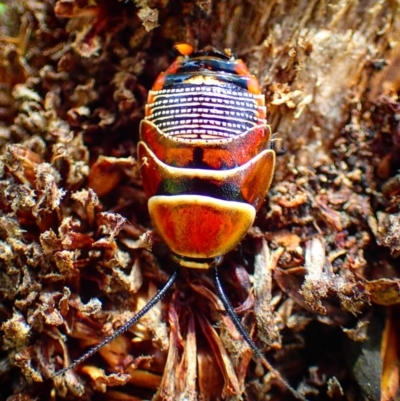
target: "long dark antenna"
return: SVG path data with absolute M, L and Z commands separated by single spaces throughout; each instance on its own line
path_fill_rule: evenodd
M 306 401 L 308 400 L 298 393 L 295 389 L 291 387 L 289 383 L 283 379 L 280 373 L 270 364 L 261 351 L 253 341 L 236 314 L 233 308 L 225 293 L 221 284 L 217 267 L 214 267 L 214 275 L 216 288 L 220 298 L 225 308 L 228 315 L 234 324 L 236 328 L 246 342 L 259 359 L 263 362 L 266 367 L 275 377 L 279 379 L 284 386 L 291 392 L 293 396 L 302 401 Z
M 178 269 L 176 266 L 175 269 L 168 281 L 165 284 L 145 306 L 134 316 L 127 322 L 113 333 L 113 334 L 106 338 L 68 366 L 60 370 L 51 376 L 53 378 L 58 376 L 75 367 L 94 354 L 98 351 L 104 346 L 112 341 L 117 337 L 125 332 L 156 305 L 160 301 L 175 282 L 178 274 Z

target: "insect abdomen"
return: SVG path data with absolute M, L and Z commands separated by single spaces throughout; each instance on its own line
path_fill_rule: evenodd
M 158 91 L 154 93 L 154 103 L 148 105 L 150 113 L 146 118 L 167 135 L 179 139 L 217 141 L 237 136 L 260 124 L 257 114 L 257 105 L 253 95 L 241 88 L 231 85 L 217 85 L 207 82 L 214 80 L 209 77 L 205 77 L 205 82 L 201 85 L 188 82 Z

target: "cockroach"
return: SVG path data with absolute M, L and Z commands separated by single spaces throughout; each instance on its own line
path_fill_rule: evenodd
M 177 279 L 179 268 L 202 269 L 214 269 L 215 285 L 223 305 L 238 331 L 254 353 L 276 377 L 280 379 L 296 398 L 306 400 L 292 388 L 269 363 L 253 341 L 240 321 L 224 292 L 219 277 L 218 268 L 225 254 L 237 246 L 250 228 L 271 184 L 275 163 L 275 153 L 271 146 L 271 131 L 267 124 L 265 99 L 255 76 L 251 74 L 243 61 L 234 57 L 229 50 L 221 52 L 212 47 L 207 47 L 196 53 L 190 45 L 177 45 L 180 55 L 167 70 L 159 75 L 149 93 L 144 117 L 140 127 L 140 140 L 138 144 L 138 160 L 140 164 L 144 191 L 148 199 L 148 210 L 153 223 L 170 250 L 175 269 L 170 278 L 145 307 L 124 325 L 69 366 L 57 372 L 55 377 L 76 366 L 95 353 L 102 347 L 126 331 L 161 300 Z

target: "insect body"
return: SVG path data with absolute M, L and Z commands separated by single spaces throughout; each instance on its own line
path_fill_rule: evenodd
M 224 293 L 219 279 L 217 267 L 223 256 L 239 243 L 250 227 L 271 183 L 275 161 L 275 153 L 270 147 L 270 129 L 267 125 L 265 101 L 255 77 L 250 74 L 243 61 L 235 58 L 227 51 L 222 53 L 210 47 L 193 54 L 190 45 L 177 46 L 182 55 L 163 73 L 157 79 L 149 94 L 144 119 L 141 124 L 138 148 L 138 159 L 140 163 L 144 190 L 148 198 L 149 212 L 155 226 L 172 252 L 176 265 L 191 268 L 214 268 L 215 285 L 224 306 L 237 329 L 254 352 L 271 372 L 299 399 L 306 400 L 280 377 L 279 373 L 270 365 L 244 328 Z M 57 372 L 56 376 L 76 366 L 133 325 L 159 301 L 174 283 L 178 273 L 176 268 L 169 280 L 139 313 L 108 337 L 70 365 Z
M 200 52 L 178 58 L 166 71 L 159 76 L 149 94 L 145 117 L 141 124 L 141 139 L 138 145 L 138 158 L 141 163 L 144 190 L 149 200 L 148 206 L 151 217 L 158 231 L 172 252 L 175 261 L 184 267 L 208 268 L 238 244 L 251 226 L 272 180 L 276 155 L 270 147 L 270 130 L 266 122 L 266 105 L 256 78 L 250 74 L 243 61 L 234 58 L 228 51 L 221 53 L 210 47 Z

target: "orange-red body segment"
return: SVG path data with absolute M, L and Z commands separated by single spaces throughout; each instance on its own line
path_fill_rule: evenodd
M 184 194 L 214 196 L 215 198 L 247 203 L 258 209 L 266 195 L 266 191 L 272 178 L 271 174 L 265 176 L 264 173 L 272 170 L 276 156 L 272 150 L 267 149 L 260 153 L 245 164 L 232 169 L 215 171 L 206 169 L 192 168 L 178 168 L 169 166 L 157 159 L 145 143 L 141 142 L 138 147 L 138 155 L 141 160 L 147 160 L 141 167 L 143 180 L 150 182 L 145 187 L 146 195 L 150 198 L 156 195 L 167 195 L 171 196 Z M 260 179 L 264 175 L 264 185 L 259 185 Z
M 269 146 L 270 140 L 270 130 L 268 126 L 258 126 L 234 138 L 228 138 L 220 142 L 212 141 L 197 141 L 188 147 L 188 141 L 167 136 L 161 131 L 150 121 L 144 120 L 141 123 L 141 138 L 148 146 L 159 160 L 171 166 L 178 167 L 189 167 L 195 165 L 196 153 L 200 147 L 202 151 L 202 164 L 213 170 L 229 169 L 243 165 Z
M 171 250 L 176 254 L 190 258 L 211 259 L 222 255 L 232 250 L 243 237 L 251 226 L 255 217 L 255 208 L 245 203 L 223 201 L 211 197 L 191 195 L 180 195 L 176 196 L 155 196 L 150 198 L 149 203 L 150 214 L 159 232 Z

